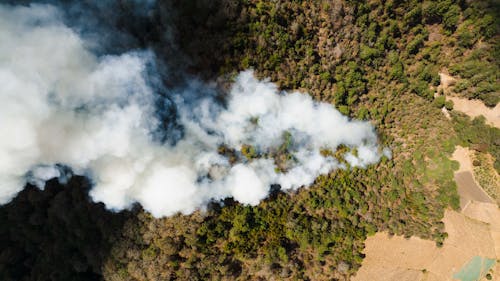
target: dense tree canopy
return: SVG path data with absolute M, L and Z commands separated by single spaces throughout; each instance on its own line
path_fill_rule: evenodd
M 7 280 L 86 280 L 103 277 L 108 280 L 314 280 L 347 280 L 361 266 L 365 238 L 379 230 L 408 237 L 415 235 L 442 244 L 447 235 L 441 221 L 445 208 L 458 208 L 458 199 L 453 174 L 458 165 L 449 158 L 456 144 L 471 145 L 487 142 L 489 152 L 499 161 L 498 130 L 487 126 L 481 119 L 471 120 L 456 113 L 451 122 L 440 111 L 443 106 L 452 107 L 441 98 L 433 99 L 440 82 L 438 72 L 446 70 L 458 80 L 452 90 L 457 96 L 480 99 L 490 107 L 499 102 L 499 4 L 497 0 L 483 1 L 327 1 L 193 0 L 188 1 L 159 1 L 149 24 L 156 27 L 143 37 L 134 29 L 142 45 L 149 46 L 165 56 L 166 63 L 207 79 L 218 79 L 223 90 L 238 71 L 252 67 L 260 77 L 269 77 L 283 89 L 299 89 L 322 101 L 328 102 L 350 117 L 371 120 L 376 127 L 383 145 L 392 148 L 392 157 L 366 169 L 350 168 L 319 177 L 312 186 L 293 193 L 283 193 L 276 186 L 269 198 L 256 207 L 241 205 L 230 199 L 213 203 L 207 211 L 158 219 L 138 210 L 116 214 L 104 211 L 103 205 L 89 203 L 83 192 L 90 187 L 83 178 L 75 178 L 64 188 L 52 181 L 43 192 L 30 186 L 8 205 L 0 207 L 0 245 L 0 278 Z M 255 151 L 249 146 L 242 150 L 247 159 L 255 158 Z M 124 22 L 119 25 L 127 30 L 130 23 Z M 286 147 L 274 157 L 286 154 Z

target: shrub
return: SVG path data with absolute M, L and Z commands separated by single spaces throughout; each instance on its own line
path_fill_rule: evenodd
M 435 107 L 440 108 L 441 108 L 446 105 L 445 104 L 446 100 L 445 101 L 445 96 L 439 96 L 435 98 L 433 103 Z
M 342 105 L 338 106 L 339 113 L 340 112 L 345 115 L 349 115 L 350 111 L 348 106 L 344 105 Z
M 417 34 L 414 39 L 407 44 L 407 48 L 406 48 L 409 54 L 416 54 L 418 51 L 423 45 L 425 39 L 424 35 L 420 34 Z
M 457 5 L 453 5 L 449 7 L 448 11 L 444 14 L 443 21 L 444 28 L 450 31 L 455 31 L 460 15 L 461 8 Z
M 454 105 L 453 101 L 449 100 L 447 101 L 446 101 L 444 105 L 446 109 L 450 111 L 453 110 Z

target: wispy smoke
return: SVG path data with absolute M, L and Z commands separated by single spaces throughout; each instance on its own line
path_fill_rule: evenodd
M 155 74 L 155 54 L 148 50 L 128 52 L 120 55 L 97 56 L 89 51 L 87 42 L 61 22 L 57 8 L 44 5 L 34 5 L 27 7 L 0 6 L 0 141 L 0 204 L 12 199 L 27 182 L 42 188 L 48 179 L 57 178 L 64 182 L 72 173 L 90 176 L 94 183 L 90 196 L 96 201 L 104 202 L 108 208 L 116 210 L 127 208 L 137 202 L 156 217 L 167 216 L 180 212 L 186 214 L 203 207 L 210 201 L 231 197 L 242 203 L 255 205 L 267 196 L 271 185 L 279 184 L 282 190 L 292 190 L 312 183 L 317 176 L 347 165 L 362 167 L 378 162 L 382 154 L 373 127 L 367 122 L 349 120 L 328 104 L 315 102 L 306 94 L 280 92 L 274 84 L 256 79 L 251 71 L 241 72 L 228 93 L 224 95 L 213 86 L 191 78 L 187 86 L 165 89 Z M 342 162 L 332 156 L 341 144 L 350 148 Z

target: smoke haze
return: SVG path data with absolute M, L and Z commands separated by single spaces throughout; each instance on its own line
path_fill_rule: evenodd
M 208 202 L 231 197 L 243 204 L 256 205 L 268 195 L 271 185 L 278 184 L 282 190 L 292 190 L 311 184 L 317 176 L 347 166 L 364 167 L 377 162 L 385 152 L 380 149 L 374 129 L 368 122 L 349 120 L 330 104 L 314 102 L 308 94 L 280 92 L 274 84 L 256 79 L 251 71 L 241 72 L 225 95 L 214 85 L 191 78 L 186 85 L 167 88 L 162 84 L 155 52 L 147 49 L 105 55 L 94 51 L 96 42 L 85 39 L 75 30 L 63 24 L 61 11 L 51 5 L 11 6 L 0 5 L 0 138 L 0 205 L 8 202 L 28 183 L 43 188 L 47 179 L 58 178 L 63 184 L 73 174 L 88 176 L 94 182 L 90 194 L 94 201 L 103 202 L 109 209 L 122 210 L 138 203 L 155 217 L 168 216 L 179 212 L 187 214 L 204 207 Z M 341 144 L 352 149 L 344 155 L 345 163 L 332 156 Z

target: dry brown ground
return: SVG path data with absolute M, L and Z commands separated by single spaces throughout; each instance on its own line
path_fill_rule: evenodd
M 469 148 L 458 146 L 456 146 L 455 149 L 454 153 L 452 155 L 451 159 L 456 161 L 459 162 L 459 169 L 455 172 L 457 173 L 469 171 L 473 171 L 472 159 L 471 161 L 472 152 Z
M 447 96 L 445 100 L 451 100 L 454 104 L 453 109 L 464 113 L 469 116 L 473 118 L 482 115 L 486 118 L 486 123 L 496 127 L 500 129 L 500 103 L 495 106 L 494 108 L 490 108 L 484 105 L 483 101 L 477 100 L 471 100 L 464 98 L 455 97 L 451 96 Z
M 493 240 L 499 236 L 493 236 L 491 229 L 499 227 L 468 217 L 464 214 L 453 211 L 447 210 L 444 217 L 445 229 L 449 236 L 445 241 L 443 247 L 438 248 L 434 242 L 414 237 L 407 239 L 401 236 L 390 237 L 387 233 L 378 233 L 367 239 L 365 251 L 366 257 L 356 276 L 350 280 L 357 281 L 390 281 L 453 280 L 452 276 L 473 257 L 477 255 L 496 259 L 499 253 L 496 252 L 498 241 Z M 500 213 L 497 208 L 495 215 L 500 217 Z M 473 203 L 475 205 L 489 203 Z
M 452 160 L 459 162 L 459 170 L 455 172 L 455 179 L 457 183 L 458 192 L 460 196 L 460 206 L 462 210 L 472 201 L 478 201 L 482 202 L 491 203 L 495 202 L 481 187 L 481 186 L 475 178 L 473 171 L 474 168 L 472 162 L 473 152 L 469 148 L 465 148 L 460 146 L 456 146 L 455 150 L 452 156 Z
M 475 201 L 489 203 L 495 203 L 482 188 L 475 181 L 471 172 L 464 172 L 456 173 L 454 177 L 457 184 L 458 192 L 460 196 L 460 206 L 463 211 L 467 205 L 471 202 Z
M 448 94 L 448 90 L 450 86 L 452 86 L 456 83 L 456 79 L 449 75 L 443 72 L 441 72 L 439 73 L 440 79 L 440 84 L 438 87 L 438 92 L 441 88 L 445 94 Z
M 461 112 L 473 118 L 483 115 L 486 119 L 486 123 L 496 127 L 500 129 L 500 103 L 495 106 L 494 108 L 490 108 L 484 105 L 482 101 L 478 100 L 456 97 L 451 95 L 449 87 L 454 85 L 456 83 L 456 79 L 449 75 L 443 72 L 439 72 L 440 80 L 440 84 L 438 87 L 438 93 L 441 88 L 446 96 L 446 100 L 451 100 L 454 104 L 453 109 Z M 448 115 L 448 111 L 443 110 L 444 115 Z
M 474 177 L 487 194 L 500 206 L 500 176 L 494 167 L 494 163 L 495 159 L 491 154 L 487 153 L 476 152 L 471 155 L 473 159 L 477 160 L 482 165 L 473 167 L 474 173 Z
M 440 281 L 453 280 L 452 276 L 475 255 L 496 259 L 500 258 L 500 209 L 494 204 L 471 200 L 461 212 L 446 210 L 443 220 L 448 237 L 441 248 L 437 247 L 434 242 L 414 237 L 407 239 L 400 236 L 391 237 L 386 233 L 377 233 L 366 240 L 365 257 L 361 267 L 356 276 L 350 280 L 355 281 Z M 460 162 L 460 168 L 457 173 L 472 172 L 468 149 L 458 147 L 452 158 Z M 497 262 L 494 272 L 494 280 L 500 280 L 500 267 Z M 471 181 L 477 184 L 471 175 Z

